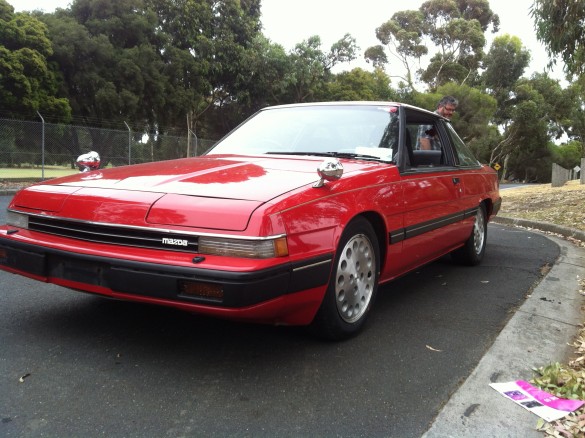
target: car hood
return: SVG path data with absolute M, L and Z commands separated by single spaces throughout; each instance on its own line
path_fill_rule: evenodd
M 207 156 L 191 159 L 176 160 L 88 172 L 54 180 L 22 190 L 14 199 L 12 206 L 69 219 L 139 226 L 165 225 L 195 227 L 203 229 L 241 231 L 245 230 L 252 214 L 259 206 L 277 197 L 306 185 L 310 185 L 319 179 L 316 170 L 323 158 L 317 157 L 266 157 Z M 367 162 L 344 162 L 346 174 L 363 167 L 375 165 Z
M 167 161 L 95 171 L 71 176 L 56 181 L 61 185 L 163 193 L 265 202 L 283 193 L 318 180 L 316 169 L 321 159 L 286 159 L 254 157 L 219 156 L 205 156 L 197 158 Z

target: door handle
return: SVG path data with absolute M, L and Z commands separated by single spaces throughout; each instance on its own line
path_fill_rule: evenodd
M 460 183 L 460 179 L 457 177 L 453 177 L 452 180 L 453 184 L 457 185 L 458 184 Z

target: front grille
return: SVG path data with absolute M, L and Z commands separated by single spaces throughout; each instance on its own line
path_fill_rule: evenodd
M 29 216 L 29 230 L 80 240 L 107 244 L 186 252 L 198 252 L 198 237 L 179 233 L 171 233 L 152 230 L 126 228 L 79 222 L 35 216 Z

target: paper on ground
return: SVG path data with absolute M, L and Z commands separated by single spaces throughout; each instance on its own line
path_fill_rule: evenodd
M 525 381 L 519 380 L 517 381 L 502 383 L 491 383 L 490 386 L 500 393 L 500 394 L 549 422 L 557 420 L 578 409 L 585 403 L 584 401 L 563 399 L 541 390 L 533 386 Z

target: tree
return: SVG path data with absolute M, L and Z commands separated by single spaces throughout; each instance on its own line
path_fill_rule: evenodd
M 395 13 L 392 18 L 377 29 L 376 34 L 382 45 L 372 47 L 366 50 L 365 57 L 379 67 L 390 62 L 385 52 L 386 47 L 391 55 L 400 61 L 405 72 L 402 78 L 410 88 L 414 89 L 414 83 L 419 78 L 434 90 L 441 85 L 452 81 L 461 84 L 468 82 L 476 75 L 482 58 L 485 41 L 484 33 L 491 25 L 495 33 L 499 26 L 499 17 L 490 10 L 488 0 L 429 0 L 421 5 L 418 11 L 403 11 Z M 414 70 L 413 63 L 429 53 L 431 54 L 430 62 L 425 69 Z M 433 47 L 437 51 L 433 52 L 429 47 Z M 412 73 L 418 74 L 416 79 Z
M 506 108 L 513 102 L 510 98 L 512 89 L 523 74 L 530 61 L 530 52 L 523 46 L 521 41 L 518 37 L 505 34 L 494 39 L 489 51 L 483 59 L 483 63 L 484 71 L 480 78 L 480 82 L 484 89 L 498 101 L 498 109 L 495 116 L 495 123 L 499 125 L 505 119 Z
M 95 126 L 110 127 L 113 123 L 117 128 L 125 122 L 142 127 L 156 122 L 156 114 L 162 111 L 165 95 L 163 70 L 164 66 L 158 51 L 158 37 L 156 33 L 156 16 L 144 8 L 143 0 L 76 0 L 69 10 L 59 10 L 54 14 L 44 14 L 40 16 L 48 27 L 55 51 L 51 58 L 59 67 L 63 78 L 64 90 L 69 98 L 75 114 Z
M 39 20 L 27 13 L 14 13 L 14 8 L 4 0 L 0 0 L 0 111 L 8 116 L 15 117 L 24 116 L 37 118 L 36 111 L 52 116 L 56 121 L 68 121 L 71 115 L 71 109 L 66 98 L 59 97 L 57 77 L 48 61 L 53 52 L 52 44 L 48 37 L 46 26 Z
M 502 139 L 492 150 L 491 162 L 504 162 L 503 177 L 509 177 L 529 181 L 543 180 L 550 178 L 550 173 L 546 173 L 546 167 L 551 161 L 551 156 L 549 144 L 551 138 L 560 138 L 565 129 L 576 102 L 567 90 L 563 90 L 557 80 L 551 79 L 547 74 L 535 74 L 529 79 L 523 78 L 518 81 L 513 89 L 510 104 L 507 108 L 503 124 L 504 132 Z
M 331 81 L 326 84 L 322 100 L 335 101 L 351 101 L 364 100 L 373 101 L 377 100 L 384 101 L 390 101 L 395 99 L 390 86 L 390 77 L 380 69 L 375 69 L 374 72 L 369 72 L 360 68 L 356 68 L 350 71 L 338 73 Z
M 160 53 L 161 38 L 157 31 L 157 16 L 146 8 L 143 0 L 76 0 L 68 10 L 61 9 L 52 14 L 37 15 L 47 26 L 54 50 L 50 60 L 59 67 L 64 93 L 68 97 L 76 117 L 83 120 L 84 124 L 104 128 L 125 128 L 127 124 L 134 126 L 136 131 L 151 132 L 158 126 L 168 100 L 168 82 L 164 73 L 165 66 Z M 69 133 L 73 147 L 70 152 L 73 156 L 81 152 L 77 141 L 78 135 L 90 135 L 92 142 L 91 147 L 99 153 L 106 164 L 112 156 L 119 156 L 126 162 L 126 148 L 116 150 L 118 133 L 110 130 L 89 129 L 84 133 L 77 132 L 72 127 Z
M 321 40 L 319 36 L 313 36 L 302 42 L 297 44 L 289 56 L 290 60 L 291 72 L 289 102 L 306 102 L 316 100 L 323 92 L 325 85 L 332 77 L 331 69 L 339 63 L 355 59 L 355 53 L 357 49 L 355 44 L 355 40 L 347 33 L 343 38 L 336 43 L 332 45 L 331 50 L 326 54 L 321 48 Z
M 577 141 L 569 141 L 568 143 L 557 145 L 552 145 L 550 146 L 553 161 L 566 169 L 572 169 L 576 166 L 580 166 L 582 155 L 582 143 Z
M 481 83 L 496 97 L 501 97 L 507 95 L 509 90 L 513 87 L 517 80 L 522 76 L 530 61 L 530 52 L 523 46 L 521 41 L 518 37 L 505 34 L 494 39 L 489 51 L 483 59 L 483 63 L 484 71 L 481 76 Z
M 425 18 L 425 32 L 438 49 L 437 53 L 432 57 L 429 66 L 422 72 L 421 77 L 432 89 L 451 81 L 464 84 L 477 72 L 482 58 L 485 41 L 484 33 L 491 24 L 495 33 L 499 28 L 499 17 L 491 11 L 488 0 L 430 0 L 422 4 L 420 9 Z
M 580 81 L 572 84 L 566 89 L 566 93 L 574 103 L 572 106 L 572 112 L 568 118 L 569 122 L 566 127 L 566 132 L 569 138 L 577 142 L 580 146 L 580 157 L 585 159 L 585 94 L 584 90 L 585 76 L 583 76 Z
M 396 12 L 390 20 L 384 23 L 376 29 L 376 36 L 382 45 L 374 46 L 367 49 L 364 56 L 367 61 L 373 63 L 375 67 L 382 67 L 390 62 L 385 52 L 385 47 L 387 47 L 391 55 L 401 63 L 405 73 L 402 75 L 391 74 L 391 77 L 397 77 L 405 81 L 409 88 L 414 89 L 414 82 L 415 80 L 411 58 L 418 60 L 429 52 L 423 41 L 423 23 L 424 19 L 423 14 L 419 11 L 409 10 Z
M 531 10 L 531 14 L 534 20 L 537 38 L 544 44 L 551 59 L 549 66 L 555 65 L 555 56 L 561 56 L 564 63 L 564 69 L 567 74 L 580 76 L 585 74 L 585 30 L 583 24 L 585 20 L 585 0 L 534 0 Z
M 245 76 L 251 57 L 247 55 L 248 50 L 253 50 L 255 40 L 260 34 L 260 0 L 145 0 L 148 6 L 154 10 L 159 19 L 160 29 L 166 36 L 167 40 L 163 53 L 170 47 L 173 58 L 165 61 L 171 70 L 174 59 L 179 58 L 184 69 L 176 71 L 172 81 L 181 97 L 181 102 L 187 105 L 182 118 L 187 114 L 192 123 L 191 130 L 199 132 L 206 130 L 213 136 L 220 136 L 237 123 L 229 114 L 235 112 L 240 114 L 236 107 L 241 100 L 248 102 L 248 90 L 244 89 L 247 82 Z

